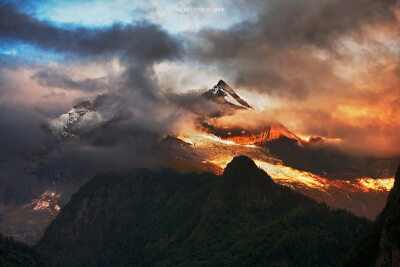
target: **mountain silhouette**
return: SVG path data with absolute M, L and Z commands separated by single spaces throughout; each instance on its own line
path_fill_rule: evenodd
M 275 184 L 267 173 L 258 168 L 252 160 L 241 155 L 230 162 L 221 177 L 210 173 L 192 174 L 183 174 L 171 169 L 148 170 L 138 169 L 129 172 L 99 174 L 81 188 L 47 229 L 37 248 L 59 266 L 116 266 L 139 265 L 231 265 L 239 264 L 251 266 L 260 265 L 332 266 L 339 262 L 359 235 L 369 225 L 368 221 L 341 210 L 333 210 L 285 187 Z

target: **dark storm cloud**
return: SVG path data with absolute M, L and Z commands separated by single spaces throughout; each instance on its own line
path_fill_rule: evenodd
M 48 22 L 38 20 L 30 15 L 22 13 L 10 4 L 2 4 L 0 8 L 0 38 L 27 43 L 43 49 L 63 53 L 74 56 L 79 60 L 95 60 L 108 59 L 112 57 L 118 57 L 124 71 L 120 77 L 114 77 L 113 83 L 105 84 L 103 79 L 92 79 L 74 80 L 65 73 L 51 69 L 40 70 L 32 77 L 42 86 L 81 90 L 94 91 L 106 87 L 116 89 L 129 104 L 129 112 L 134 112 L 139 121 L 155 121 L 160 115 L 154 112 L 155 108 L 166 104 L 155 80 L 152 67 L 155 63 L 165 60 L 178 58 L 181 54 L 182 50 L 180 43 L 176 38 L 170 35 L 160 27 L 146 22 L 139 22 L 127 25 L 114 25 L 110 27 L 99 28 L 67 27 L 56 26 Z M 154 117 L 145 117 L 149 115 Z
M 361 42 L 367 37 L 363 35 L 363 29 L 370 25 L 383 25 L 397 22 L 394 8 L 398 6 L 398 0 L 335 0 L 331 1 L 309 0 L 274 0 L 270 1 L 261 1 L 254 4 L 257 11 L 257 19 L 247 21 L 234 25 L 227 30 L 205 29 L 191 39 L 191 51 L 196 59 L 208 64 L 215 62 L 224 73 L 234 75 L 236 84 L 242 86 L 275 95 L 305 100 L 316 86 L 319 91 L 329 90 L 329 84 L 338 79 L 332 71 L 329 63 L 315 57 L 314 52 L 318 49 L 330 54 L 330 56 L 338 60 L 341 56 L 338 50 L 338 44 L 342 37 L 351 37 Z M 330 78 L 316 83 L 314 78 L 320 74 Z M 238 1 L 237 8 L 246 7 L 246 2 Z M 310 76 L 310 70 L 318 70 L 316 74 Z
M 159 60 L 176 56 L 179 51 L 179 47 L 175 40 L 164 31 L 157 26 L 146 22 L 141 22 L 131 25 L 115 25 L 111 27 L 90 29 L 82 27 L 68 28 L 57 27 L 47 22 L 38 20 L 29 15 L 18 12 L 11 4 L 0 5 L 0 37 L 5 38 L 16 39 L 25 42 L 47 49 L 62 52 L 69 52 L 82 55 L 97 56 L 116 54 L 120 53 L 124 56 L 128 56 L 129 60 L 134 59 L 143 63 L 148 61 L 155 62 Z
M 110 88 L 105 78 L 89 79 L 88 78 L 80 80 L 74 80 L 68 75 L 62 72 L 50 69 L 46 69 L 37 72 L 32 78 L 37 81 L 40 85 L 48 87 L 53 87 L 67 89 L 71 89 L 87 91 L 97 91 L 102 90 Z
M 19 12 L 12 4 L 4 4 L 0 6 L 0 38 L 20 41 L 31 44 L 46 50 L 64 53 L 86 59 L 90 58 L 99 59 L 111 56 L 116 56 L 120 58 L 122 64 L 126 66 L 127 72 L 125 76 L 125 89 L 136 90 L 144 97 L 148 97 L 152 100 L 155 100 L 156 91 L 156 85 L 153 79 L 151 79 L 151 69 L 152 64 L 168 59 L 173 59 L 179 57 L 181 53 L 181 47 L 178 41 L 158 26 L 145 21 L 127 25 L 120 25 L 116 24 L 110 27 L 100 28 L 68 27 L 58 27 L 48 22 L 39 20 L 29 15 Z M 52 77 L 50 83 L 55 82 L 54 78 L 63 84 L 68 83 L 75 87 L 83 84 L 75 84 L 64 77 Z M 90 86 L 97 86 L 93 84 L 84 84 Z M 43 73 L 37 76 L 43 78 Z M 89 81 L 82 81 L 85 83 L 93 83 Z
M 99 28 L 91 28 L 54 25 L 46 21 L 41 21 L 28 14 L 19 11 L 27 9 L 22 5 L 0 4 L 0 41 L 13 44 L 23 43 L 35 46 L 41 50 L 65 55 L 63 69 L 39 66 L 18 61 L 23 54 L 13 57 L 0 56 L 0 63 L 5 62 L 0 67 L 8 70 L 0 72 L 0 157 L 0 183 L 12 184 L 17 192 L 39 190 L 36 185 L 31 189 L 28 182 L 34 177 L 35 181 L 42 181 L 46 184 L 57 178 L 63 180 L 82 178 L 86 179 L 98 171 L 109 169 L 132 168 L 140 164 L 144 166 L 155 165 L 162 159 L 159 143 L 179 114 L 169 107 L 158 86 L 152 69 L 153 65 L 164 60 L 179 58 L 182 52 L 181 43 L 160 27 L 144 21 L 130 24 Z M 69 89 L 88 93 L 104 89 L 115 92 L 96 99 L 96 115 L 105 120 L 92 131 L 91 118 L 87 119 L 89 125 L 82 131 L 80 140 L 76 142 L 59 142 L 51 135 L 47 120 L 34 111 L 43 107 L 29 104 L 30 97 L 26 96 L 25 102 L 20 92 L 34 93 L 38 86 L 27 81 L 18 81 L 18 75 L 25 73 L 30 71 L 39 70 L 30 77 L 42 87 L 61 88 L 67 99 Z M 122 75 L 97 79 L 73 79 L 67 72 L 69 65 L 74 62 L 103 64 L 116 57 L 123 70 Z M 13 97 L 21 105 L 27 104 L 26 109 L 13 104 Z M 39 103 L 49 106 L 54 103 L 44 101 Z M 0 191 L 0 201 L 7 192 Z M 51 114 L 52 119 L 62 114 Z M 10 171 L 14 170 L 15 174 L 10 176 Z M 55 93 L 49 89 L 49 94 Z M 18 185 L 13 185 L 14 179 Z
M 161 137 L 168 128 L 167 124 L 174 119 L 159 110 L 166 104 L 154 78 L 152 68 L 153 64 L 163 60 L 178 58 L 182 50 L 179 42 L 160 27 L 144 21 L 126 25 L 114 25 L 110 27 L 96 28 L 57 26 L 45 21 L 41 21 L 28 14 L 22 13 L 13 4 L 0 4 L 0 38 L 8 41 L 28 43 L 42 49 L 67 55 L 66 59 L 89 61 L 99 61 L 117 57 L 125 70 L 121 75 L 108 82 L 107 78 L 73 80 L 65 71 L 49 68 L 39 70 L 31 77 L 41 86 L 90 92 L 106 89 L 106 91 L 118 90 L 118 97 L 111 95 L 102 98 L 103 103 L 97 107 L 101 116 L 116 116 L 108 118 L 114 121 L 102 126 L 100 132 L 82 139 L 80 145 L 84 147 L 85 143 L 91 147 L 91 151 L 103 151 L 106 144 L 112 148 L 106 150 L 118 151 L 127 150 L 127 154 L 135 155 L 137 151 L 134 147 L 143 147 L 143 144 L 153 144 L 159 140 L 153 136 Z M 14 136 L 4 133 L 8 141 L 0 144 L 0 148 L 5 149 L 5 145 L 12 147 L 16 143 L 23 143 L 31 138 L 25 135 L 18 135 Z M 43 121 L 32 120 L 26 125 L 27 129 L 36 129 Z M 14 86 L 9 84 L 0 88 L 0 92 L 5 91 L 9 92 Z M 19 116 L 29 121 L 31 114 L 27 112 Z M 104 153 L 104 158 L 112 159 L 115 155 L 111 153 Z M 10 110 L 2 110 L 2 113 L 6 119 Z M 33 148 L 26 153 L 38 153 Z M 119 145 L 120 141 L 125 139 L 125 145 Z M 10 127 L 3 123 L 4 130 Z M 0 72 L 0 83 L 3 76 Z M 53 117 L 61 115 L 56 113 Z M 162 116 L 164 120 L 158 120 Z
M 369 24 L 395 22 L 397 19 L 393 8 L 400 2 L 396 0 L 385 0 L 381 1 L 371 0 L 336 0 L 330 1 L 308 0 L 272 0 L 259 2 L 257 9 L 258 15 L 256 21 L 247 21 L 234 25 L 229 30 L 222 30 L 206 29 L 200 32 L 201 39 L 205 42 L 206 46 L 197 47 L 200 56 L 211 59 L 215 58 L 222 59 L 234 58 L 246 49 L 257 47 L 261 45 L 268 45 L 291 48 L 301 45 L 308 45 L 325 48 L 333 48 L 338 38 L 346 34 L 361 34 L 360 29 Z

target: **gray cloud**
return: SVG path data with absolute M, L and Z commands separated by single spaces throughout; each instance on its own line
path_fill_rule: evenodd
M 180 115 L 169 104 L 161 92 L 153 73 L 153 65 L 164 60 L 178 59 L 182 53 L 180 42 L 160 27 L 145 21 L 130 24 L 99 28 L 90 28 L 54 25 L 49 22 L 39 20 L 30 15 L 19 12 L 24 7 L 10 4 L 0 4 L 0 40 L 11 42 L 20 42 L 29 44 L 44 50 L 65 55 L 64 64 L 70 64 L 74 62 L 104 62 L 113 58 L 118 58 L 123 70 L 122 74 L 111 79 L 72 79 L 67 73 L 51 67 L 36 66 L 32 69 L 40 69 L 31 78 L 43 87 L 55 87 L 65 89 L 62 93 L 68 94 L 68 89 L 84 91 L 92 94 L 99 90 L 114 91 L 98 100 L 97 110 L 100 114 L 110 116 L 109 120 L 99 125 L 98 131 L 84 132 L 79 142 L 58 143 L 53 139 L 44 125 L 45 121 L 35 110 L 41 107 L 32 107 L 22 111 L 21 107 L 0 107 L 0 163 L 0 183 L 4 183 L 27 196 L 26 192 L 40 191 L 40 185 L 55 181 L 57 185 L 69 179 L 86 179 L 98 171 L 110 169 L 131 168 L 138 165 L 156 165 L 163 157 L 163 152 L 155 147 L 170 129 L 171 125 Z M 30 83 L 17 83 L 0 71 L 0 104 L 7 103 L 7 99 L 15 88 L 30 87 Z M 7 63 L 6 68 L 15 70 L 26 67 L 25 63 L 1 56 L 0 61 Z M 31 189 L 29 181 L 33 179 L 38 182 Z M 8 192 L 0 191 L 0 201 Z M 23 92 L 29 92 L 29 88 L 24 88 Z M 51 114 L 55 117 L 62 114 Z M 12 169 L 15 174 L 10 176 Z
M 75 80 L 63 72 L 49 68 L 37 72 L 32 78 L 42 86 L 76 90 L 95 91 L 103 89 L 118 90 L 120 94 L 125 94 L 121 97 L 130 102 L 129 106 L 134 107 L 137 114 L 154 114 L 153 110 L 155 106 L 167 105 L 159 88 L 153 72 L 152 67 L 155 63 L 165 60 L 179 58 L 182 52 L 182 48 L 179 41 L 158 26 L 144 21 L 126 25 L 114 25 L 110 27 L 98 28 L 70 27 L 72 26 L 59 27 L 45 21 L 38 20 L 30 15 L 19 12 L 15 6 L 10 4 L 0 4 L 0 38 L 24 42 L 47 50 L 64 53 L 83 61 L 108 59 L 112 57 L 117 57 L 125 70 L 120 77 L 113 77 L 112 82 L 101 79 L 89 79 Z M 155 121 L 149 116 L 148 120 Z
M 39 151 L 45 148 L 47 139 L 45 134 L 42 130 L 40 125 L 44 122 L 39 115 L 32 112 L 32 110 L 25 109 L 21 107 L 16 107 L 8 106 L 3 103 L 0 109 L 0 134 L 2 137 L 0 140 L 0 144 L 1 154 L 6 155 L 29 153 L 33 151 Z
M 11 4 L 0 5 L 0 36 L 3 38 L 10 38 L 36 45 L 42 48 L 62 52 L 69 52 L 73 54 L 79 54 L 83 56 L 99 56 L 117 54 L 129 57 L 129 60 L 135 59 L 141 62 L 155 62 L 167 58 L 172 58 L 179 53 L 179 46 L 176 41 L 158 26 L 149 23 L 144 21 L 135 24 L 122 26 L 117 24 L 111 27 L 90 29 L 81 27 L 73 27 L 63 28 L 54 26 L 50 23 L 37 20 L 29 15 L 18 12 Z
M 128 25 L 120 25 L 116 24 L 110 27 L 92 29 L 81 27 L 57 27 L 46 21 L 40 21 L 29 15 L 19 12 L 12 4 L 4 4 L 0 6 L 0 38 L 15 40 L 25 42 L 47 50 L 64 53 L 88 59 L 89 58 L 97 59 L 109 56 L 116 56 L 120 57 L 122 63 L 127 67 L 126 80 L 126 87 L 131 90 L 138 90 L 145 96 L 154 97 L 156 88 L 153 79 L 149 79 L 151 66 L 155 63 L 164 60 L 178 58 L 181 54 L 181 47 L 179 42 L 158 26 L 144 21 Z M 66 81 L 65 77 L 58 77 L 58 82 L 62 82 L 65 86 Z
M 334 71 L 330 60 L 342 60 L 339 48 L 341 37 L 351 37 L 361 42 L 368 37 L 363 35 L 363 27 L 378 24 L 384 25 L 397 22 L 393 9 L 398 1 L 384 0 L 334 0 L 330 1 L 312 0 L 279 0 L 246 2 L 237 0 L 229 6 L 238 10 L 250 7 L 256 13 L 251 19 L 237 24 L 226 30 L 204 29 L 199 32 L 178 37 L 170 35 L 159 26 L 144 21 L 131 24 L 99 28 L 89 28 L 58 25 L 39 20 L 10 4 L 0 4 L 0 40 L 28 43 L 42 49 L 66 55 L 74 61 L 98 61 L 118 57 L 125 71 L 111 82 L 100 79 L 73 79 L 65 73 L 49 68 L 37 72 L 32 78 L 42 86 L 93 92 L 104 88 L 112 90 L 116 95 L 109 94 L 104 105 L 98 108 L 104 115 L 118 111 L 111 122 L 102 124 L 99 131 L 88 133 L 77 143 L 67 143 L 57 148 L 58 164 L 45 165 L 45 169 L 55 172 L 43 174 L 39 177 L 51 177 L 67 161 L 66 168 L 59 171 L 69 171 L 74 168 L 95 170 L 132 167 L 139 163 L 154 163 L 164 156 L 165 151 L 159 151 L 159 140 L 172 130 L 173 123 L 187 115 L 179 107 L 184 107 L 198 114 L 215 109 L 215 105 L 203 102 L 194 94 L 178 95 L 162 91 L 159 87 L 153 71 L 153 65 L 166 60 L 179 60 L 183 58 L 208 65 L 216 65 L 219 71 L 229 77 L 235 77 L 236 85 L 279 97 L 304 100 L 315 94 L 327 92 L 348 86 Z M 40 126 L 43 122 L 42 118 L 32 110 L 21 111 L 20 107 L 1 107 L 0 112 L 0 159 L 11 170 L 18 169 L 25 174 L 14 174 L 11 179 L 25 181 L 32 178 L 18 162 L 22 155 L 30 154 L 34 157 L 54 145 Z M 330 114 L 318 109 L 303 116 L 304 128 L 312 133 L 333 137 L 346 137 L 349 132 L 355 132 L 353 138 L 364 134 L 363 129 L 357 129 L 330 118 Z M 329 55 L 328 61 L 314 56 L 315 50 L 321 50 Z M 11 62 L 0 57 L 0 63 L 7 61 L 7 66 L 15 68 L 21 62 Z M 4 88 L 4 78 L 0 72 L 0 95 Z M 330 132 L 327 126 L 328 122 L 334 130 Z M 397 108 L 398 98 L 392 105 Z M 0 99 L 4 104 L 8 99 Z M 316 113 L 321 114 L 316 120 Z
M 79 90 L 88 91 L 97 91 L 106 89 L 110 89 L 106 78 L 88 79 L 88 78 L 80 80 L 74 80 L 68 75 L 64 73 L 50 69 L 46 69 L 37 72 L 32 78 L 37 81 L 40 85 L 48 87 L 54 87 L 58 88 Z
M 349 37 L 361 42 L 368 37 L 363 34 L 364 27 L 372 25 L 385 25 L 397 23 L 395 9 L 400 1 L 394 0 L 377 1 L 373 0 L 336 0 L 330 1 L 308 0 L 273 0 L 251 3 L 256 13 L 256 18 L 237 24 L 226 30 L 204 29 L 191 37 L 189 48 L 195 59 L 207 64 L 216 64 L 222 72 L 234 76 L 236 85 L 263 92 L 276 96 L 304 100 L 318 87 L 318 91 L 331 90 L 341 82 L 331 68 L 331 62 L 315 57 L 314 50 L 321 50 L 328 54 L 331 60 L 341 60 L 341 55 L 339 48 L 343 37 Z M 242 1 L 236 1 L 238 9 L 246 7 L 246 3 Z M 317 79 L 320 74 L 330 79 Z

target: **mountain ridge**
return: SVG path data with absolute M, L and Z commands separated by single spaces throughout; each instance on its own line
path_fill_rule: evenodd
M 228 105 L 237 109 L 252 109 L 252 107 L 243 99 L 227 84 L 222 80 L 218 80 L 220 81 L 212 88 L 205 92 L 202 96 L 219 104 Z
M 238 157 L 233 160 L 220 177 L 210 173 L 181 174 L 171 169 L 148 170 L 137 169 L 130 172 L 99 174 L 82 187 L 73 197 L 47 229 L 37 248 L 60 266 L 83 265 L 212 265 L 229 265 L 241 263 L 247 265 L 278 265 L 284 263 L 288 265 L 333 265 L 339 261 L 353 241 L 368 224 L 368 221 L 341 210 L 333 210 L 285 187 L 280 186 L 272 182 L 267 174 L 255 166 L 254 162 L 246 157 Z

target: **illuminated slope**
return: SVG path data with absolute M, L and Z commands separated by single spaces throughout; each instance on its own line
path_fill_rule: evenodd
M 192 144 L 194 151 L 200 155 L 208 162 L 224 168 L 233 157 L 239 155 L 246 155 L 254 159 L 257 165 L 268 173 L 269 173 L 276 183 L 287 186 L 320 202 L 324 202 L 333 207 L 346 209 L 358 215 L 373 219 L 382 209 L 385 203 L 388 192 L 393 185 L 394 179 L 390 177 L 386 178 L 376 179 L 366 177 L 343 179 L 330 179 L 319 176 L 309 172 L 299 170 L 283 165 L 279 159 L 272 157 L 265 148 L 252 145 L 241 145 L 207 134 L 195 133 L 191 135 L 181 136 L 180 138 L 186 142 Z

